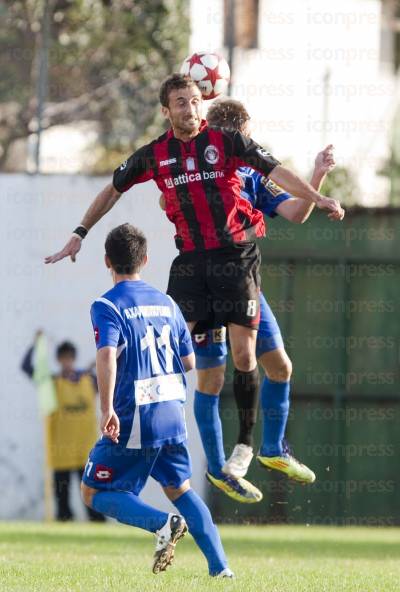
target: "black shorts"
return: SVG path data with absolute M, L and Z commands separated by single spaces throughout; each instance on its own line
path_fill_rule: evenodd
M 183 253 L 176 257 L 171 267 L 167 292 L 177 303 L 181 309 L 184 317 L 187 322 L 203 321 L 210 326 L 232 323 L 257 329 L 259 321 L 259 302 L 260 280 L 259 268 L 261 259 L 258 247 L 255 243 L 238 243 L 234 245 L 207 251 Z

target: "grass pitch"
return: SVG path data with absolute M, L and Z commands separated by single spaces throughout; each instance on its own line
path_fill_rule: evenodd
M 236 580 L 215 580 L 208 577 L 205 561 L 190 537 L 186 537 L 177 547 L 175 564 L 165 573 L 155 576 L 151 572 L 153 537 L 139 530 L 116 524 L 101 525 L 82 523 L 66 524 L 0 523 L 0 590 L 9 592 L 90 591 L 144 592 L 151 591 L 191 592 L 221 590 L 252 592 L 392 592 L 400 590 L 400 529 L 337 528 L 281 526 L 221 526 L 221 532 L 230 563 L 237 576 Z

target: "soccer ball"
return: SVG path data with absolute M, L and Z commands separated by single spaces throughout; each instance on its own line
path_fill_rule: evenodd
M 230 71 L 229 66 L 225 59 L 220 56 L 216 53 L 204 52 L 199 52 L 193 54 L 185 59 L 180 70 L 181 74 L 190 76 L 198 85 L 204 99 L 212 99 L 227 91 L 230 77 Z

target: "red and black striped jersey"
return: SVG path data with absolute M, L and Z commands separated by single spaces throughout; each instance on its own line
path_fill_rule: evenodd
M 205 250 L 219 248 L 238 242 L 250 241 L 265 235 L 265 227 L 263 215 L 260 211 L 253 209 L 249 201 L 241 197 L 241 185 L 236 170 L 239 166 L 248 165 L 267 176 L 279 162 L 254 141 L 237 131 L 229 131 L 223 128 L 210 127 L 203 121 L 198 135 L 188 142 L 183 142 L 175 137 L 171 129 L 152 142 L 136 151 L 114 172 L 113 185 L 119 193 L 127 191 L 133 185 L 153 179 L 165 197 L 167 217 L 175 224 L 176 230 L 175 240 L 177 248 L 182 251 Z

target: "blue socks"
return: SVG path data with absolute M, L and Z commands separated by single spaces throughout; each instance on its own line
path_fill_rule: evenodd
M 265 376 L 261 388 L 261 403 L 263 419 L 263 436 L 259 454 L 267 456 L 280 456 L 284 454 L 283 443 L 289 411 L 290 382 L 280 383 L 271 381 Z M 208 464 L 208 471 L 217 478 L 224 476 L 221 470 L 225 462 L 222 427 L 219 412 L 219 396 L 208 395 L 196 390 L 194 400 L 194 412 Z
M 165 525 L 168 519 L 168 513 L 162 512 L 146 504 L 137 496 L 132 493 L 120 491 L 99 491 L 92 497 L 92 507 L 96 511 L 118 520 L 119 522 L 140 528 L 154 533 Z
M 185 519 L 190 532 L 200 549 L 207 559 L 210 575 L 217 575 L 228 565 L 218 530 L 213 521 L 208 507 L 194 491 L 190 489 L 173 502 L 179 512 Z M 92 503 L 93 509 L 101 513 L 116 519 L 122 523 L 144 529 L 153 533 L 162 528 L 168 520 L 168 514 L 160 511 L 146 504 L 137 496 L 132 493 L 119 491 L 99 491 L 93 496 Z
M 290 382 L 281 383 L 270 381 L 266 376 L 262 382 L 261 393 L 261 401 L 263 420 L 263 431 L 262 444 L 260 450 L 261 456 L 282 456 L 284 453 L 282 442 L 285 432 L 289 411 Z
M 190 489 L 173 502 L 179 512 L 185 519 L 190 532 L 200 549 L 207 559 L 210 575 L 217 575 L 227 566 L 227 562 L 218 531 L 213 521 L 208 507 L 194 491 Z M 137 496 L 132 493 L 119 491 L 99 491 L 93 496 L 92 505 L 93 509 L 101 513 L 116 519 L 122 523 L 141 528 L 154 533 L 165 525 L 169 515 L 146 504 Z
M 222 426 L 219 414 L 219 396 L 204 394 L 196 389 L 194 397 L 194 412 L 197 424 L 208 463 L 208 469 L 211 474 L 217 478 L 223 476 L 221 469 L 225 462 L 225 455 L 223 443 L 223 437 Z
M 185 519 L 190 533 L 201 550 L 207 559 L 210 575 L 214 576 L 218 574 L 227 567 L 227 561 L 217 527 L 214 525 L 209 509 L 199 496 L 191 489 L 190 489 L 173 502 L 179 512 Z M 218 397 L 209 397 L 213 399 Z

